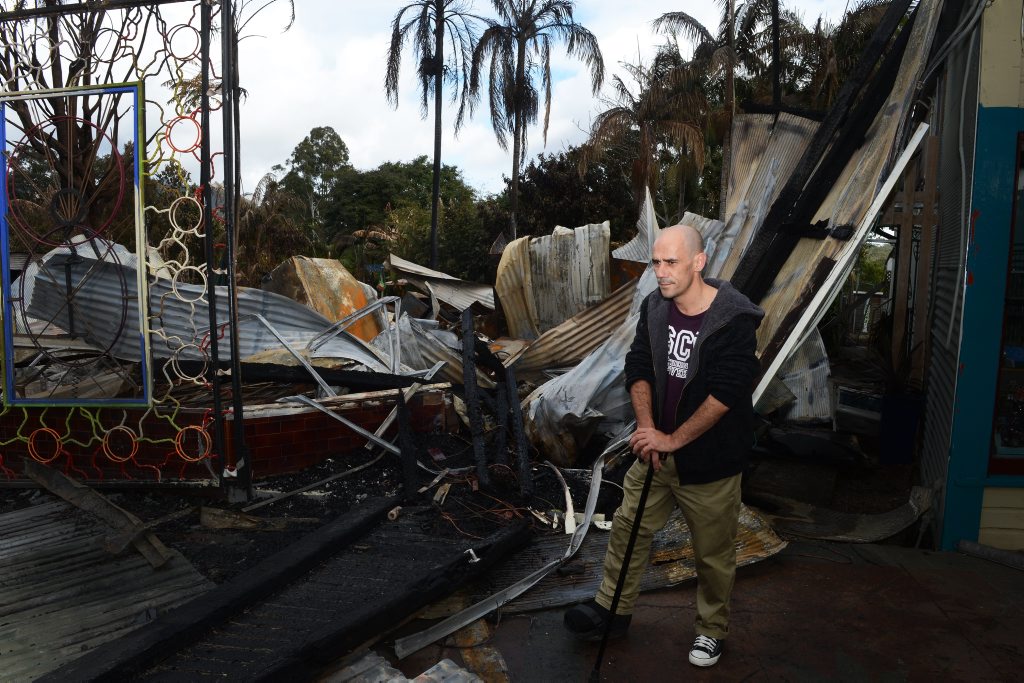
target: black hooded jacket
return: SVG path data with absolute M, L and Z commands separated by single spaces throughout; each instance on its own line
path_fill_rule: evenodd
M 674 453 L 680 484 L 708 483 L 742 472 L 753 441 L 753 410 L 751 396 L 760 367 L 756 352 L 756 331 L 765 312 L 726 281 L 709 278 L 704 281 L 719 290 L 706 314 L 693 351 L 694 360 L 676 410 L 675 428 L 685 422 L 710 395 L 730 409 L 706 432 Z M 647 380 L 653 389 L 653 413 L 659 416 L 667 379 L 668 345 L 668 311 L 673 302 L 654 290 L 643 303 L 634 340 L 625 358 L 626 391 L 638 380 Z

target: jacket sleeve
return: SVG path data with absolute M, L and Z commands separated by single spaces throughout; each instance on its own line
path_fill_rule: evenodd
M 641 380 L 647 380 L 653 388 L 655 380 L 653 369 L 652 352 L 650 346 L 650 338 L 647 321 L 648 317 L 648 298 L 641 304 L 639 317 L 634 338 L 629 350 L 626 355 L 624 365 L 626 389 L 627 393 L 634 382 Z
M 760 362 L 756 355 L 756 322 L 751 316 L 743 315 L 733 320 L 721 332 L 721 336 L 715 350 L 715 356 L 709 366 L 707 385 L 708 393 L 730 409 L 742 402 L 749 402 L 760 370 Z

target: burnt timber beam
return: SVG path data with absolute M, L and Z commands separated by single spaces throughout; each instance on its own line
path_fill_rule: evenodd
M 162 615 L 147 625 L 88 651 L 82 656 L 41 677 L 37 681 L 49 683 L 68 683 L 80 681 L 121 681 L 134 680 L 152 664 L 201 639 L 207 630 L 253 603 L 270 595 L 338 552 L 340 548 L 353 543 L 386 519 L 387 512 L 400 503 L 400 497 L 390 497 L 366 502 L 322 528 L 305 536 L 232 580 Z
M 494 447 L 496 464 L 508 465 L 507 437 L 510 417 L 508 401 L 508 392 L 506 380 L 496 382 L 495 397 L 495 412 L 498 422 L 498 428 L 495 435 Z
M 532 471 L 530 466 L 528 446 L 524 428 L 521 404 L 517 390 L 517 383 L 514 368 L 510 366 L 505 369 L 506 383 L 508 394 L 508 401 L 511 413 L 510 418 L 514 440 L 516 459 L 519 469 L 520 490 L 524 497 L 528 499 L 533 496 L 533 488 Z
M 485 570 L 526 543 L 530 537 L 529 526 L 521 520 L 474 548 L 475 560 L 467 553 L 446 562 L 418 580 L 406 584 L 401 592 L 385 601 L 366 605 L 350 614 L 346 623 L 330 626 L 313 635 L 301 646 L 274 665 L 259 672 L 253 681 L 317 680 L 323 669 L 370 638 L 383 634 L 426 605 L 451 593 L 467 581 L 483 574 Z
M 370 371 L 342 370 L 317 367 L 316 371 L 328 384 L 366 391 L 405 388 L 423 382 L 421 378 Z M 266 363 L 248 363 L 242 362 L 241 369 L 246 382 L 275 382 L 295 384 L 310 384 L 314 381 L 304 367 Z M 186 375 L 195 376 L 209 364 L 202 361 L 176 361 L 178 366 Z M 221 361 L 219 367 L 230 372 L 231 366 L 228 361 Z
M 45 489 L 102 521 L 114 531 L 125 535 L 127 539 L 125 544 L 130 543 L 138 550 L 154 569 L 164 566 L 173 556 L 163 543 L 150 531 L 146 529 L 142 521 L 133 514 L 121 508 L 99 493 L 56 470 L 26 458 L 23 463 L 23 470 L 26 475 Z
M 398 432 L 398 444 L 400 449 L 403 475 L 404 497 L 407 502 L 412 502 L 418 494 L 419 484 L 417 472 L 417 459 L 416 454 L 417 450 L 412 436 L 410 412 L 403 393 L 398 391 L 397 404 L 397 411 L 399 427 Z
M 481 487 L 487 487 L 490 483 L 489 473 L 484 438 L 484 427 L 481 406 L 480 392 L 476 379 L 476 337 L 474 331 L 472 313 L 470 309 L 466 309 L 462 314 L 463 342 L 463 369 L 464 389 L 469 417 L 478 480 Z
M 802 158 L 776 199 L 737 267 L 732 279 L 734 285 L 756 303 L 760 302 L 798 240 L 779 236 L 777 227 L 787 223 L 808 222 L 817 206 L 807 209 L 808 200 L 801 201 L 805 188 L 817 186 L 817 182 L 809 183 L 837 134 L 842 134 L 857 97 L 868 83 L 892 36 L 897 30 L 906 13 L 911 0 L 895 0 L 890 5 L 861 56 L 856 68 L 841 89 L 829 113 L 816 132 Z M 811 215 L 798 215 L 801 207 L 804 214 L 811 210 Z M 777 238 L 781 243 L 772 247 Z
M 899 34 L 865 93 L 855 106 L 846 126 L 830 148 L 792 211 L 791 216 L 797 221 L 806 221 L 812 218 L 839 178 L 849 161 L 863 144 L 867 133 L 888 97 L 896 80 L 915 17 L 915 13 Z M 802 236 L 781 230 L 777 230 L 763 257 L 752 270 L 755 274 L 748 284 L 750 292 L 759 301 L 764 297 Z M 840 239 L 849 239 L 853 231 L 851 226 L 836 226 L 828 235 Z

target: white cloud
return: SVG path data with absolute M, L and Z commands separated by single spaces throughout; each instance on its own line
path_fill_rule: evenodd
M 240 81 L 249 94 L 241 110 L 243 184 L 249 190 L 274 164 L 283 163 L 297 144 L 316 126 L 332 126 L 347 144 L 355 166 L 368 169 L 390 160 L 406 160 L 433 153 L 433 114 L 421 120 L 412 51 L 404 52 L 398 110 L 389 107 L 384 96 L 383 79 L 392 17 L 407 2 L 357 2 L 353 0 L 302 0 L 296 3 L 296 22 L 288 32 L 279 32 L 287 20 L 285 3 L 276 3 L 251 23 L 246 32 L 264 37 L 249 37 L 240 44 Z M 617 0 L 580 0 L 575 17 L 596 35 L 604 57 L 608 76 L 619 70 L 619 62 L 648 58 L 663 38 L 651 32 L 651 21 L 664 12 L 680 10 L 677 0 L 638 0 L 630 4 Z M 556 45 L 553 68 L 560 78 L 553 86 L 551 117 L 547 147 L 543 145 L 541 124 L 529 130 L 529 157 L 543 151 L 555 152 L 586 139 L 583 131 L 602 104 L 592 95 L 585 64 L 564 56 L 564 46 Z M 501 191 L 504 176 L 511 173 L 511 151 L 501 151 L 492 131 L 485 101 L 457 138 L 453 135 L 455 107 L 445 96 L 443 163 L 459 166 L 469 183 L 484 193 Z M 844 0 L 798 0 L 794 4 L 809 21 L 823 12 L 834 18 L 842 15 Z M 716 26 L 720 9 L 713 2 L 686 9 L 709 27 Z M 476 11 L 489 14 L 489 3 L 476 0 Z

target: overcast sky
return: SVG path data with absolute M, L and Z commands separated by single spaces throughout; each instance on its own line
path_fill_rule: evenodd
M 392 110 L 385 98 L 383 83 L 391 20 L 407 0 L 296 0 L 296 18 L 291 30 L 281 33 L 287 19 L 284 1 L 270 7 L 247 27 L 240 49 L 240 85 L 249 92 L 241 110 L 243 189 L 247 193 L 274 164 L 284 163 L 297 143 L 315 126 L 334 127 L 349 148 L 352 163 L 359 169 L 370 169 L 385 161 L 406 161 L 433 153 L 433 114 L 421 119 L 412 50 L 403 53 L 399 106 Z M 575 18 L 597 36 L 608 74 L 615 73 L 621 61 L 636 62 L 638 54 L 646 61 L 663 38 L 651 32 L 651 22 L 666 11 L 686 11 L 714 31 L 722 10 L 711 0 L 686 3 L 668 0 L 578 0 Z M 556 152 L 584 141 L 592 117 L 604 107 L 591 93 L 589 76 L 583 63 L 565 57 L 563 45 L 556 45 L 554 51 L 551 119 L 546 147 L 539 127 L 529 129 L 528 159 L 543 151 Z M 460 167 L 467 182 L 483 194 L 502 190 L 502 176 L 511 173 L 511 153 L 500 150 L 491 128 L 485 101 L 456 139 L 453 132 L 454 110 L 446 95 L 442 162 Z M 842 15 L 847 0 L 788 0 L 785 4 L 796 9 L 808 25 L 821 14 L 835 21 Z M 485 0 L 475 0 L 475 12 L 491 17 L 491 4 Z

